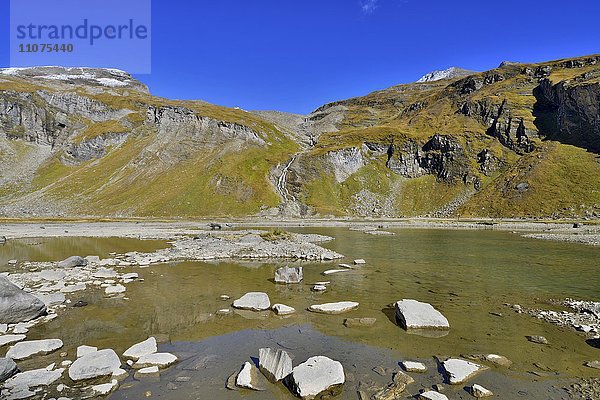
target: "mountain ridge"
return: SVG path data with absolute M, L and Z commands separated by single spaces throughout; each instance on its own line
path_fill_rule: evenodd
M 495 69 L 446 80 L 398 85 L 361 96 L 326 104 L 305 115 L 268 111 L 247 112 L 198 101 L 171 100 L 153 96 L 125 72 L 77 70 L 48 72 L 62 79 L 39 79 L 25 72 L 0 74 L 0 215 L 9 216 L 183 217 L 260 215 L 264 217 L 356 216 L 363 217 L 446 216 L 505 217 L 600 217 L 600 165 L 598 161 L 600 78 L 599 56 L 593 55 L 535 64 L 505 64 Z M 122 85 L 104 85 L 102 78 L 124 80 Z
M 416 83 L 421 83 L 434 82 L 440 80 L 457 78 L 467 76 L 476 73 L 475 71 L 468 70 L 453 66 L 443 70 L 435 70 L 422 76 L 421 78 L 416 81 Z

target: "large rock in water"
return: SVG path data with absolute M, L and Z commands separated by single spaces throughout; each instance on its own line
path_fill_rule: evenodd
M 260 370 L 270 382 L 275 383 L 283 379 L 292 372 L 292 360 L 288 353 L 280 349 L 276 351 L 270 348 L 261 348 L 259 351 L 259 368 Z
M 289 284 L 295 284 L 300 283 L 303 279 L 303 267 L 292 267 L 286 266 L 280 268 L 276 270 L 274 279 L 276 283 Z
M 143 356 L 155 353 L 157 352 L 157 343 L 155 337 L 151 337 L 146 340 L 142 342 L 136 344 L 127 349 L 123 354 L 124 358 L 129 358 L 135 360 L 137 360 Z
M 121 367 L 121 361 L 113 349 L 105 349 L 99 351 L 87 354 L 77 359 L 70 367 L 68 373 L 71 380 L 78 381 L 111 375 Z
M 233 302 L 233 307 L 240 309 L 250 310 L 257 311 L 262 311 L 270 309 L 270 300 L 267 294 L 262 292 L 249 292 Z
M 25 341 L 17 343 L 10 348 L 6 354 L 6 356 L 14 360 L 23 360 L 31 357 L 35 355 L 43 355 L 51 353 L 63 347 L 63 342 L 59 339 L 48 339 L 44 340 L 37 340 Z
M 258 371 L 257 371 L 255 366 L 249 362 L 245 362 L 242 367 L 236 378 L 235 383 L 237 387 L 253 390 L 260 391 L 264 390 L 260 382 Z
M 316 356 L 310 358 L 303 363 L 295 367 L 285 380 L 286 384 L 293 393 L 304 400 L 310 400 L 329 396 L 333 397 L 341 393 L 345 380 L 345 376 L 342 364 L 323 356 Z
M 12 324 L 22 322 L 26 322 L 45 314 L 46 310 L 46 306 L 43 301 L 32 295 L 23 291 L 4 277 L 0 276 L 0 323 Z
M 54 370 L 46 368 L 40 368 L 42 369 L 31 370 L 19 373 L 10 378 L 4 383 L 4 387 L 8 389 L 12 392 L 17 391 L 19 392 L 25 389 L 33 388 L 43 386 L 49 386 L 61 378 L 64 371 L 62 368 Z M 14 397 L 17 398 L 25 398 L 23 397 Z
M 342 301 L 344 302 L 328 303 L 315 305 L 311 305 L 308 309 L 309 311 L 318 313 L 327 314 L 339 314 L 351 311 L 359 307 L 359 302 L 346 301 Z
M 441 363 L 445 371 L 450 384 L 460 384 L 465 382 L 479 373 L 488 369 L 488 367 L 484 366 L 468 361 L 456 358 L 451 358 Z
M 396 317 L 401 326 L 406 330 L 415 329 L 449 330 L 450 328 L 448 320 L 437 310 L 432 306 L 430 304 L 408 299 L 404 299 L 397 302 L 395 306 L 395 311 Z
M 58 263 L 58 267 L 63 268 L 72 268 L 80 266 L 86 266 L 88 262 L 87 261 L 87 260 L 79 256 L 72 256 Z
M 6 381 L 6 380 L 14 375 L 18 372 L 18 368 L 16 364 L 12 359 L 8 358 L 0 358 L 0 383 Z

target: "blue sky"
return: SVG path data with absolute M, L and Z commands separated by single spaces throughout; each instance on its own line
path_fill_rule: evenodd
M 275 109 L 291 112 L 306 113 L 327 102 L 361 95 L 396 84 L 414 81 L 427 72 L 452 66 L 478 70 L 494 68 L 503 60 L 534 62 L 600 52 L 600 3 L 594 0 L 548 1 L 506 0 L 502 2 L 397 0 L 221 0 L 217 1 L 193 0 L 156 1 L 152 2 L 152 74 L 136 76 L 148 85 L 153 94 L 169 98 L 206 100 L 213 103 L 250 109 Z M 0 0 L 0 66 L 9 66 L 8 42 L 9 34 L 8 0 Z

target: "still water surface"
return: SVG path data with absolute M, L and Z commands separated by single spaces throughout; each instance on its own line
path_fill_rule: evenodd
M 58 319 L 31 331 L 29 339 L 60 337 L 70 355 L 81 344 L 112 348 L 120 353 L 132 344 L 155 334 L 168 335 L 172 343 L 193 343 L 245 330 L 276 330 L 293 326 L 309 326 L 318 333 L 358 345 L 367 345 L 400 358 L 430 360 L 432 356 L 457 356 L 463 353 L 493 353 L 505 355 L 514 362 L 513 367 L 501 374 L 525 382 L 540 378 L 528 373 L 537 369 L 532 363 L 548 366 L 552 377 L 568 378 L 595 376 L 598 372 L 582 366 L 582 362 L 600 358 L 600 350 L 587 345 L 583 337 L 573 332 L 512 311 L 505 303 L 551 308 L 544 301 L 569 297 L 600 301 L 599 248 L 575 244 L 527 239 L 508 232 L 406 229 L 394 231 L 396 236 L 373 236 L 340 228 L 298 229 L 292 231 L 318 233 L 331 236 L 336 239 L 323 245 L 348 257 L 333 263 L 292 263 L 304 267 L 305 284 L 288 286 L 275 285 L 272 280 L 275 270 L 286 262 L 184 262 L 154 266 L 145 269 L 129 268 L 124 271 L 137 271 L 145 281 L 129 284 L 125 298 L 105 298 L 101 292 L 77 293 L 73 300 L 85 299 L 90 305 L 83 308 L 69 308 Z M 59 260 L 74 254 L 108 256 L 109 252 L 148 251 L 167 245 L 159 241 L 143 242 L 131 239 L 113 238 L 63 238 L 59 239 L 12 240 L 0 248 L 0 269 L 10 259 L 37 261 Z M 405 297 L 431 303 L 447 317 L 451 326 L 449 334 L 442 338 L 429 338 L 408 334 L 393 323 L 392 303 Z M 225 294 L 234 299 L 249 291 L 263 291 L 269 294 L 272 303 L 285 303 L 299 311 L 286 319 L 269 314 L 237 312 L 230 316 L 215 316 L 215 311 L 229 306 L 231 301 L 221 301 L 218 296 Z M 308 305 L 345 300 L 359 301 L 359 309 L 344 315 L 330 316 L 305 312 Z M 368 264 L 350 272 L 324 277 L 321 272 L 356 258 L 365 258 Z M 345 328 L 343 320 L 350 317 L 376 317 L 378 322 L 370 328 Z M 313 293 L 309 284 L 325 280 L 333 282 L 325 293 Z M 526 341 L 525 335 L 544 335 L 550 342 L 550 346 L 541 346 Z M 231 366 L 239 365 L 247 359 L 231 359 Z M 258 349 L 248 348 L 248 356 L 255 356 Z M 238 345 L 243 346 L 243 336 L 238 335 Z M 232 371 L 220 371 L 224 379 Z M 45 356 L 50 363 L 56 355 Z

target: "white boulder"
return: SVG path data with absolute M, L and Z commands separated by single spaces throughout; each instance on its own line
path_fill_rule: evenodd
M 303 279 L 303 267 L 292 267 L 286 266 L 280 268 L 276 270 L 274 279 L 276 283 L 289 284 L 295 284 L 300 283 Z
M 152 377 L 158 377 L 160 376 L 160 372 L 158 366 L 152 366 L 150 367 L 142 368 L 136 371 L 134 375 L 136 379 Z
M 282 350 L 274 350 L 270 348 L 261 348 L 259 351 L 259 368 L 260 370 L 270 382 L 275 383 L 283 379 L 292 372 L 292 360 L 288 353 Z
M 338 273 L 350 272 L 352 270 L 348 269 L 330 269 L 332 270 L 327 270 L 323 272 L 322 271 L 322 275 L 328 276 L 329 275 L 337 274 Z
M 483 371 L 489 368 L 466 360 L 455 358 L 451 358 L 441 363 L 447 375 L 450 384 L 461 384 Z
M 282 304 L 276 304 L 272 306 L 272 310 L 278 315 L 289 315 L 295 313 L 296 310 L 292 307 Z
M 39 340 L 25 341 L 17 343 L 10 348 L 6 354 L 6 357 L 16 360 L 23 360 L 31 357 L 35 355 L 43 355 L 51 353 L 63 347 L 63 342 L 59 339 L 48 339 L 44 340 Z
M 259 391 L 264 390 L 260 384 L 258 377 L 258 373 L 255 366 L 249 362 L 245 362 L 242 367 L 236 378 L 235 384 L 238 387 Z
M 443 394 L 436 391 L 426 391 L 426 392 L 419 394 L 418 400 L 448 400 L 448 397 Z
M 116 371 L 120 369 L 121 365 L 121 361 L 115 351 L 111 349 L 98 350 L 99 351 L 87 354 L 77 359 L 70 367 L 68 373 L 72 381 L 77 381 L 112 375 Z
M 493 396 L 493 392 L 477 384 L 475 384 L 471 386 L 471 393 L 474 397 L 479 398 L 489 397 Z
M 262 292 L 249 292 L 233 302 L 233 307 L 240 309 L 256 311 L 262 311 L 270 309 L 270 300 L 267 294 Z
M 404 361 L 400 364 L 404 370 L 408 372 L 412 372 L 423 373 L 427 371 L 427 368 L 423 363 L 411 361 Z
M 343 313 L 348 312 L 357 308 L 358 308 L 359 304 L 358 302 L 346 301 L 342 301 L 344 302 L 328 303 L 309 306 L 309 311 L 318 313 L 329 314 L 339 314 Z
M 26 335 L 22 334 L 13 334 L 11 335 L 4 335 L 0 336 L 0 347 L 10 344 L 22 341 L 26 338 Z
M 117 389 L 119 385 L 117 380 L 115 379 L 114 379 L 109 383 L 94 385 L 90 388 L 95 394 L 102 395 L 106 395 L 113 392 L 113 391 Z
M 305 400 L 311 400 L 319 397 L 328 396 L 332 397 L 340 393 L 345 382 L 345 376 L 342 364 L 323 356 L 314 356 L 294 368 L 286 380 L 286 384 L 295 395 Z
M 178 359 L 175 355 L 168 353 L 155 353 L 151 354 L 142 355 L 133 366 L 134 369 L 139 369 L 152 366 L 156 366 L 160 368 L 165 368 L 175 363 Z
M 126 287 L 120 284 L 116 284 L 118 285 L 112 285 L 105 288 L 105 294 L 110 295 L 123 293 L 126 291 Z
M 22 388 L 30 388 L 50 385 L 61 378 L 64 371 L 64 369 L 49 370 L 45 368 L 32 370 L 19 373 L 4 382 L 4 388 L 11 390 Z
M 446 330 L 450 329 L 449 322 L 441 313 L 428 303 L 420 302 L 416 300 L 404 299 L 397 302 L 395 306 L 395 311 L 396 317 L 404 329 L 423 329 Z
M 137 360 L 141 357 L 147 355 L 152 354 L 157 352 L 157 343 L 155 337 L 151 337 L 146 340 L 136 344 L 127 349 L 123 354 L 124 357 L 130 359 Z

